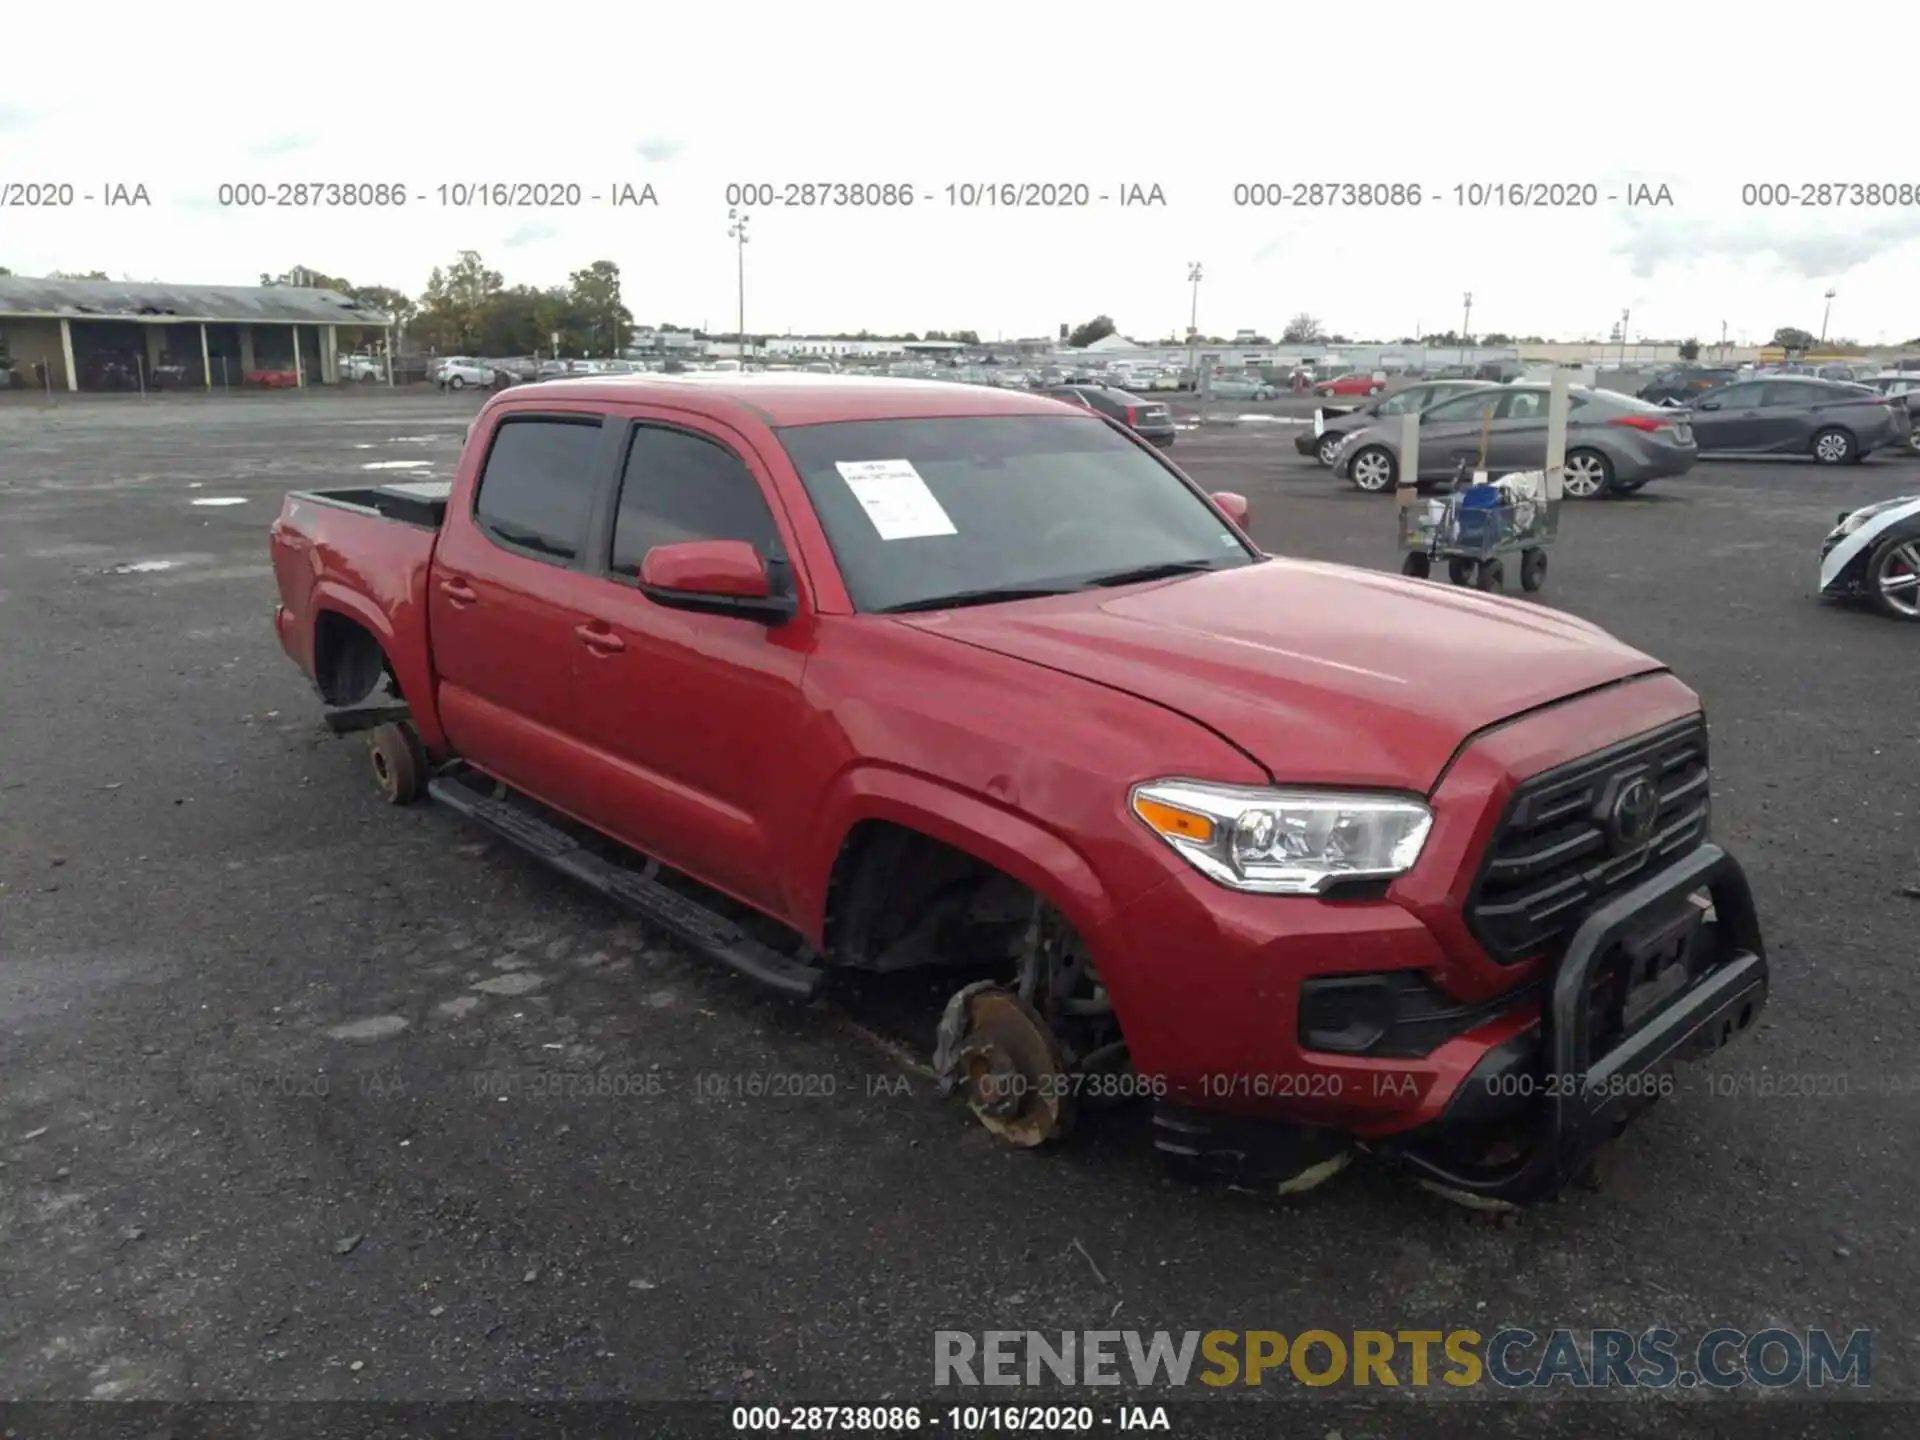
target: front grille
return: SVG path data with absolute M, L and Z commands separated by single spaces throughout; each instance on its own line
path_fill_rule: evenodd
M 1520 786 L 1495 834 L 1469 897 L 1466 913 L 1469 928 L 1496 964 L 1514 964 L 1534 958 L 1557 960 L 1589 909 L 1629 886 L 1642 872 L 1705 841 L 1710 817 L 1707 729 L 1698 715 L 1536 776 Z M 1613 832 L 1610 813 L 1615 800 L 1637 777 L 1650 781 L 1659 798 L 1649 837 L 1634 844 L 1622 843 Z

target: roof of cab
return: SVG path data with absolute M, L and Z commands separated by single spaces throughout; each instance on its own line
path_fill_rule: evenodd
M 829 375 L 801 372 L 752 373 L 706 372 L 682 374 L 599 374 L 556 378 L 500 391 L 497 401 L 515 408 L 563 398 L 613 404 L 649 403 L 721 416 L 732 410 L 746 409 L 771 427 L 850 421 L 920 418 L 1084 414 L 1067 404 L 1043 396 L 987 386 L 902 378 Z

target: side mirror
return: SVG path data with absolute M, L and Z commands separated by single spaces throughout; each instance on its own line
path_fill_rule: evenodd
M 1245 496 L 1234 492 L 1213 492 L 1210 497 L 1219 508 L 1238 526 L 1244 527 L 1250 510 L 1249 501 Z
M 749 619 L 776 625 L 792 617 L 797 607 L 791 595 L 776 594 L 769 568 L 753 545 L 739 540 L 700 540 L 657 546 L 645 553 L 639 578 L 641 591 L 663 607 Z

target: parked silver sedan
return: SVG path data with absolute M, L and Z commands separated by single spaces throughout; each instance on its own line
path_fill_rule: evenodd
M 1563 483 L 1566 496 L 1578 499 L 1635 492 L 1653 480 L 1683 474 L 1694 466 L 1698 453 L 1687 412 L 1652 404 L 1624 394 L 1571 386 Z M 1540 469 L 1545 462 L 1549 385 L 1516 384 L 1457 396 L 1421 412 L 1418 485 L 1439 484 L 1482 466 L 1495 474 Z M 1398 484 L 1401 416 L 1352 432 L 1335 456 L 1335 471 L 1365 493 L 1385 493 Z

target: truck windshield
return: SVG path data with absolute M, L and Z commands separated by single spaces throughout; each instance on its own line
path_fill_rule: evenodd
M 1168 575 L 1243 566 L 1258 558 L 1176 473 L 1103 421 L 1092 417 L 1015 416 L 842 422 L 783 428 L 778 432 L 809 493 L 856 607 L 867 612 L 929 609 L 944 603 L 977 604 Z

